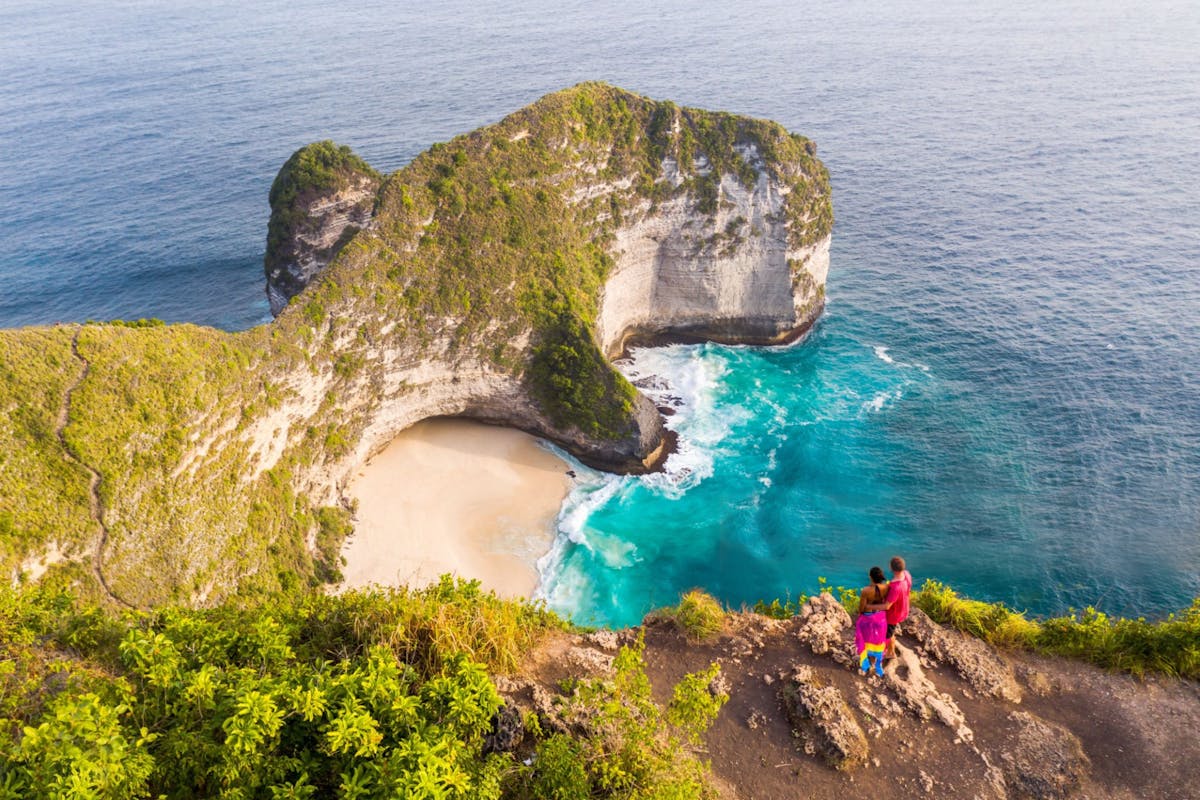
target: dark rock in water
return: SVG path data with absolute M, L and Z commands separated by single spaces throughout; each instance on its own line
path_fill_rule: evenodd
M 485 755 L 492 753 L 505 753 L 514 751 L 520 744 L 524 736 L 524 727 L 521 713 L 514 705 L 504 704 L 497 712 L 493 718 L 491 732 L 485 736 L 483 744 L 483 751 Z
M 657 390 L 662 391 L 669 389 L 670 386 L 666 379 L 657 375 L 649 375 L 633 381 L 634 386 L 641 389 Z
M 673 416 L 676 412 L 674 408 L 667 406 L 657 406 L 658 411 L 664 416 Z

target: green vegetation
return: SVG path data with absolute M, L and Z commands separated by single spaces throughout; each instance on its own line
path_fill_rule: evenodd
M 347 149 L 324 141 L 302 148 L 286 162 L 272 188 L 268 260 L 279 255 L 282 232 L 309 223 L 296 215 L 321 193 L 364 181 L 378 183 L 373 227 L 345 235 L 330 266 L 269 325 L 236 334 L 153 321 L 0 331 L 0 567 L 13 578 L 46 555 L 63 551 L 70 562 L 49 569 L 103 599 L 93 563 L 117 601 L 144 608 L 163 603 L 197 604 L 301 594 L 339 574 L 338 552 L 349 527 L 337 485 L 366 450 L 362 437 L 382 407 L 416 390 L 396 368 L 430 359 L 478 366 L 520 380 L 530 400 L 567 440 L 598 449 L 636 433 L 633 387 L 608 364 L 595 339 L 600 292 L 613 263 L 608 251 L 621 220 L 638 208 L 678 197 L 705 209 L 722 201 L 715 169 L 747 185 L 763 171 L 792 187 L 791 232 L 808 239 L 829 233 L 829 179 L 810 142 L 770 122 L 675 106 L 591 82 L 549 96 L 495 124 L 436 146 L 384 179 Z M 744 225 L 722 224 L 721 244 L 737 239 Z M 678 164 L 679 184 L 664 177 L 663 160 Z
M 266 269 L 270 271 L 282 245 L 297 226 L 302 226 L 308 221 L 302 209 L 298 208 L 298 201 L 310 200 L 316 193 L 335 191 L 348 185 L 353 177 L 364 176 L 377 183 L 382 177 L 347 146 L 340 146 L 328 140 L 308 145 L 295 152 L 280 170 L 271 187 L 268 198 L 272 211 L 268 226 L 268 242 L 266 254 Z
M 57 434 L 67 392 L 82 375 L 83 365 L 72 355 L 72 328 L 52 328 L 18 332 L 0 331 L 0 568 L 5 576 L 14 572 L 27 553 L 36 557 L 55 547 L 70 553 L 83 551 L 99 532 L 89 511 L 89 474 L 67 455 Z
M 697 744 L 729 696 L 712 692 L 710 687 L 719 674 L 719 665 L 713 664 L 706 670 L 685 677 L 675 688 L 665 714 L 651 698 L 651 687 L 645 673 L 643 638 L 635 646 L 623 648 L 614 661 L 615 677 L 612 681 L 589 681 L 577 686 L 565 705 L 562 716 L 569 726 L 586 728 L 590 734 L 580 740 L 566 734 L 551 735 L 539 750 L 540 764 L 518 797 L 531 799 L 550 798 L 569 800 L 604 797 L 657 800 L 716 797 L 706 782 L 707 767 L 690 753 L 686 744 Z
M 987 603 L 961 598 L 952 589 L 936 581 L 927 581 L 912 597 L 912 602 L 936 621 L 957 628 L 998 646 L 1023 648 L 1046 654 L 1064 656 L 1139 675 L 1152 672 L 1192 679 L 1200 678 L 1200 597 L 1194 600 L 1189 608 L 1160 621 L 1111 617 L 1091 607 L 1061 617 L 1033 620 L 998 603 Z
M 1068 657 L 1140 676 L 1150 672 L 1190 679 L 1200 678 L 1200 598 L 1194 599 L 1190 607 L 1158 621 L 1112 617 L 1091 607 L 1064 616 L 1041 619 L 1030 618 L 999 603 L 992 603 L 960 597 L 953 589 L 938 581 L 928 580 L 911 595 L 911 603 L 937 622 L 967 633 L 1000 648 L 1022 649 L 1049 655 Z M 801 595 L 795 600 L 758 601 L 751 610 L 778 619 L 784 619 L 798 614 L 808 597 Z M 843 587 L 828 587 L 822 577 L 820 591 L 834 593 L 850 614 L 857 614 L 859 591 Z
M 273 798 L 693 798 L 709 796 L 706 768 L 689 753 L 727 698 L 708 689 L 717 675 L 717 665 L 681 681 L 665 711 L 652 701 L 640 644 L 617 655 L 614 680 L 580 683 L 561 710 L 573 733 L 546 734 L 537 715 L 529 715 L 520 752 L 494 752 L 484 745 L 503 702 L 488 674 L 515 670 L 520 657 L 562 622 L 538 607 L 498 600 L 472 583 L 444 581 L 420 592 L 370 592 L 269 602 L 251 611 L 229 605 L 202 612 L 175 607 L 114 617 L 94 607 L 79 606 L 68 592 L 46 586 L 20 593 L 0 589 L 0 798 Z
M 698 589 L 693 589 L 684 594 L 677 606 L 654 612 L 654 617 L 669 620 L 689 639 L 695 642 L 707 640 L 721 631 L 724 627 L 725 613 L 720 603 L 708 593 Z

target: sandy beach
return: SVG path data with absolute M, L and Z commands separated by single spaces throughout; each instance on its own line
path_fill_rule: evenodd
M 478 580 L 504 597 L 530 597 L 537 586 L 536 560 L 550 549 L 554 534 L 554 522 L 570 484 L 566 463 L 540 446 L 537 439 L 522 432 L 456 419 L 426 420 L 405 431 L 358 471 L 347 491 L 357 502 L 356 531 L 343 548 L 345 589 L 371 584 L 425 586 L 447 572 Z

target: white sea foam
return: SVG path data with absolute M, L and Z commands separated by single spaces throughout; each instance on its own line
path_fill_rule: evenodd
M 734 425 L 744 420 L 749 412 L 739 407 L 716 409 L 723 380 L 728 371 L 725 361 L 706 347 L 679 345 L 661 348 L 634 349 L 630 358 L 617 362 L 618 369 L 658 406 L 671 408 L 674 413 L 664 418 L 665 426 L 677 435 L 677 450 L 668 457 L 661 472 L 640 476 L 617 476 L 590 469 L 561 451 L 555 451 L 570 463 L 578 478 L 565 500 L 557 519 L 557 534 L 551 548 L 537 563 L 540 579 L 536 597 L 563 611 L 578 607 L 594 589 L 588 575 L 565 565 L 572 547 L 584 547 L 611 568 L 620 569 L 640 560 L 634 545 L 589 527 L 588 520 L 601 508 L 639 486 L 670 498 L 678 498 L 713 474 L 714 461 Z M 787 414 L 785 409 L 778 408 L 775 415 Z
M 714 460 L 733 425 L 744 419 L 748 412 L 739 407 L 727 407 L 716 413 L 722 381 L 729 371 L 725 361 L 708 347 L 678 345 L 669 347 L 633 350 L 632 357 L 616 364 L 628 379 L 633 382 L 657 405 L 672 408 L 673 414 L 665 418 L 665 426 L 677 435 L 677 447 L 664 464 L 662 472 L 643 476 L 639 479 L 647 488 L 670 497 L 679 497 L 712 475 Z
M 895 363 L 893 358 L 888 353 L 889 347 L 878 345 L 873 348 L 875 356 L 886 363 L 891 364 Z
M 871 400 L 862 404 L 862 411 L 868 413 L 876 413 L 882 411 L 889 402 L 895 402 L 900 400 L 903 396 L 903 392 L 900 388 L 893 391 L 883 391 L 877 392 Z

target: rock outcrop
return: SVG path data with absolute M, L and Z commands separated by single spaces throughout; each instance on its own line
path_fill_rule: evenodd
M 1090 766 L 1089 760 L 1083 752 L 1079 738 L 1065 728 L 1022 711 L 1015 711 L 1009 714 L 1009 721 L 1015 724 L 1015 729 L 1002 741 L 1000 760 L 1006 783 L 1013 798 L 1028 798 L 1032 800 L 1057 800 L 1071 796 Z
M 832 593 L 822 592 L 808 599 L 800 611 L 797 638 L 811 647 L 813 653 L 819 655 L 829 654 L 846 664 L 852 664 L 854 659 L 849 651 L 853 646 L 852 620 L 849 614 Z
M 905 623 L 905 629 L 918 641 L 921 654 L 932 660 L 950 664 L 976 691 L 1014 703 L 1019 703 L 1022 697 L 1022 691 L 1016 679 L 1011 664 L 993 648 L 988 647 L 981 641 L 958 631 L 948 630 L 935 623 L 920 609 L 913 609 L 909 618 Z
M 461 416 L 524 430 L 554 442 L 593 467 L 623 473 L 657 469 L 669 450 L 660 412 L 609 363 L 624 343 L 644 337 L 704 337 L 764 343 L 785 341 L 803 331 L 820 312 L 832 219 L 828 176 L 811 143 L 771 122 L 675 106 L 600 84 L 584 84 L 546 97 L 491 126 L 436 146 L 385 178 L 345 148 L 326 141 L 300 149 L 273 183 L 266 258 L 274 323 L 233 335 L 191 326 L 130 327 L 92 324 L 75 329 L 4 332 L 1 353 L 61 353 L 68 369 L 45 374 L 13 369 L 38 385 L 19 385 L 23 395 L 47 398 L 38 430 L 0 429 L 0 449 L 37 455 L 0 464 L 0 487 L 39 487 L 52 474 L 66 519 L 56 525 L 103 541 L 73 543 L 71 552 L 99 552 L 101 590 L 124 603 L 215 602 L 242 584 L 264 590 L 336 573 L 336 541 L 348 528 L 343 489 L 356 468 L 404 429 L 429 416 Z M 14 568 L 53 544 L 32 534 L 3 562 Z M 30 506 L 13 519 L 14 530 L 43 531 L 46 513 Z M 66 442 L 88 468 L 63 473 Z M 69 393 L 62 436 L 47 440 Z M 91 509 L 92 471 L 103 508 Z
M 276 178 L 270 194 L 272 210 L 265 258 L 266 287 L 271 313 L 275 316 L 327 266 L 350 238 L 371 225 L 376 197 L 381 180 L 379 175 L 345 148 L 338 148 L 330 142 L 320 142 L 303 148 L 292 156 Z
M 869 754 L 866 736 L 837 688 L 822 684 L 810 666 L 798 666 L 779 691 L 787 718 L 804 737 L 806 750 L 821 756 L 833 767 L 840 770 L 850 770 L 865 763 Z
M 702 744 L 726 797 L 776 797 L 843 798 L 886 787 L 889 793 L 913 797 L 1003 800 L 1077 798 L 1190 797 L 1200 745 L 1193 733 L 1200 722 L 1200 689 L 1193 681 L 1120 675 L 1074 661 L 1000 650 L 975 639 L 971 662 L 980 668 L 975 680 L 951 659 L 935 657 L 927 642 L 960 644 L 958 632 L 921 615 L 915 624 L 900 627 L 896 660 L 887 664 L 884 677 L 862 676 L 844 652 L 851 633 L 851 619 L 830 594 L 810 598 L 795 618 L 768 621 L 749 613 L 729 613 L 724 630 L 713 640 L 694 644 L 651 616 L 643 624 L 647 673 L 665 703 L 679 678 L 717 661 L 729 699 Z M 1004 686 L 1004 676 L 1019 674 L 1018 686 L 1036 671 L 1044 690 L 1017 697 L 1007 690 L 989 691 L 979 686 Z M 540 662 L 560 668 L 542 674 L 548 692 L 563 679 L 558 655 Z

